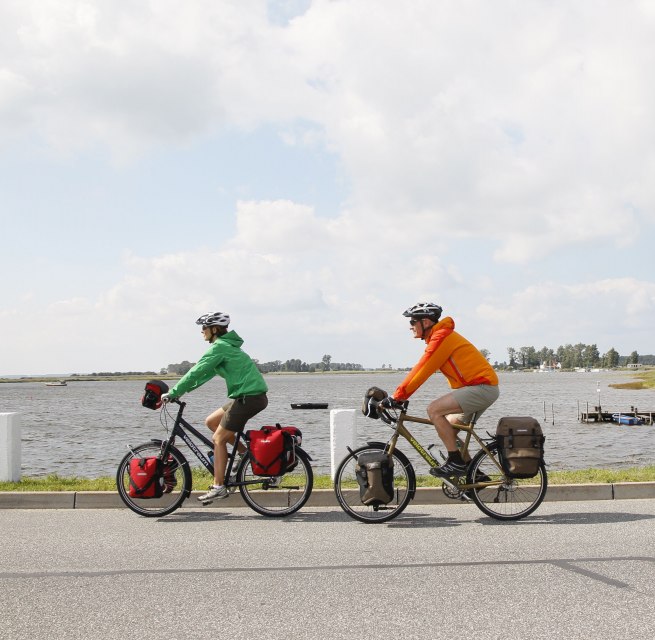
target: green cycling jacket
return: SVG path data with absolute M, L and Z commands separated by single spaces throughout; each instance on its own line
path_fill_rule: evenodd
M 252 359 L 240 348 L 244 341 L 235 331 L 230 331 L 224 335 L 216 338 L 202 358 L 185 374 L 169 392 L 171 397 L 176 398 L 199 387 L 217 375 L 225 379 L 229 398 L 233 399 L 265 393 L 268 389 L 266 382 Z

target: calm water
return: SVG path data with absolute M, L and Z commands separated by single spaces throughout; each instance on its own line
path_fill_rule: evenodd
M 128 446 L 166 435 L 158 412 L 143 408 L 140 404 L 144 381 L 130 382 L 76 382 L 62 388 L 50 388 L 41 383 L 18 383 L 0 384 L 0 412 L 20 412 L 22 428 L 22 474 L 30 476 L 40 476 L 55 472 L 65 476 L 94 477 L 113 474 Z M 602 373 L 518 373 L 501 375 L 501 396 L 479 422 L 479 431 L 494 431 L 498 418 L 507 415 L 530 415 L 539 419 L 545 429 L 547 461 L 552 469 L 576 469 L 594 466 L 608 468 L 655 463 L 655 427 L 582 424 L 578 422 L 578 411 L 598 404 L 597 384 L 600 388 L 600 400 L 604 410 L 627 411 L 632 406 L 655 411 L 655 390 L 618 390 L 608 387 L 609 383 L 627 381 L 626 374 Z M 277 422 L 298 426 L 303 431 L 304 447 L 314 459 L 316 472 L 330 472 L 330 409 L 355 408 L 358 439 L 362 444 L 368 439 L 386 439 L 390 432 L 384 423 L 363 418 L 359 410 L 364 391 L 374 384 L 392 392 L 404 375 L 390 374 L 346 374 L 269 376 L 269 407 L 250 424 L 252 428 Z M 225 385 L 219 378 L 184 397 L 188 403 L 185 416 L 193 424 L 203 425 L 205 416 L 225 402 Z M 428 401 L 448 390 L 445 381 L 436 375 L 413 396 L 410 407 L 417 415 L 423 415 Z M 424 445 L 437 441 L 432 427 L 416 424 L 411 430 Z M 329 402 L 328 410 L 291 410 L 291 402 Z M 415 453 L 405 444 L 400 447 L 407 453 Z M 197 461 L 187 450 L 190 463 Z M 426 469 L 422 460 L 418 469 Z

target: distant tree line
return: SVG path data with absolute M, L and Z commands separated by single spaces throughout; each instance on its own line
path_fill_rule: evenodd
M 313 373 L 319 371 L 363 371 L 363 365 L 356 363 L 344 363 L 332 362 L 332 356 L 325 354 L 320 362 L 307 363 L 298 359 L 290 359 L 284 362 L 279 360 L 263 363 L 255 360 L 258 368 L 262 373 L 279 372 L 306 372 Z
M 637 351 L 633 351 L 629 356 L 622 356 L 612 347 L 605 353 L 601 355 L 596 344 L 587 344 L 579 343 L 575 345 L 569 344 L 554 349 L 545 347 L 539 350 L 532 346 L 517 348 L 511 347 L 507 349 L 509 362 L 495 363 L 496 367 L 502 369 L 536 368 L 543 364 L 552 367 L 558 366 L 564 369 L 587 368 L 612 368 L 629 364 L 655 364 L 655 355 L 640 356 Z
M 280 372 L 307 372 L 311 373 L 319 371 L 323 372 L 328 371 L 359 371 L 363 370 L 363 365 L 355 363 L 344 363 L 332 362 L 332 355 L 325 354 L 320 362 L 307 363 L 298 359 L 290 359 L 284 362 L 280 360 L 262 363 L 255 359 L 254 361 L 261 373 Z M 162 375 L 166 373 L 181 376 L 187 373 L 195 364 L 184 360 L 183 362 L 174 364 L 169 364 L 167 368 L 161 370 Z
M 105 377 L 128 376 L 136 376 L 151 375 L 153 376 L 158 375 L 153 371 L 117 371 L 115 372 L 95 372 L 87 374 L 72 373 L 69 377 L 82 377 L 80 376 L 89 377 Z
M 182 376 L 188 372 L 196 363 L 192 363 L 185 360 L 180 363 L 174 364 L 169 364 L 167 368 L 160 370 L 162 374 L 168 373 L 169 374 Z

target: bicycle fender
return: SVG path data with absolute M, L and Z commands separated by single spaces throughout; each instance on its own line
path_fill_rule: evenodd
M 412 501 L 414 499 L 416 491 L 416 475 L 413 466 L 404 453 L 396 449 L 394 453 L 403 464 L 407 470 L 408 478 L 410 484 L 409 491 Z M 378 441 L 367 441 L 367 446 L 376 446 L 382 448 L 386 447 L 387 443 Z
M 300 452 L 300 455 L 304 455 L 307 460 L 312 461 L 313 461 L 313 459 L 305 450 L 300 447 L 296 447 L 296 450 Z

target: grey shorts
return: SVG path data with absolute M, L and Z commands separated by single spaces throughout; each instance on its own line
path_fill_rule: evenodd
M 232 432 L 239 432 L 243 430 L 248 420 L 266 408 L 268 404 L 266 393 L 254 396 L 245 396 L 231 401 L 222 406 L 225 413 L 220 422 L 220 426 Z
M 453 395 L 463 410 L 463 414 L 455 414 L 458 421 L 464 424 L 469 424 L 473 413 L 477 413 L 477 419 L 490 406 L 499 398 L 499 387 L 490 385 L 474 385 L 451 390 Z

